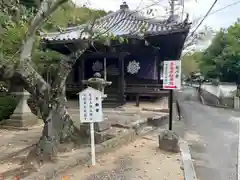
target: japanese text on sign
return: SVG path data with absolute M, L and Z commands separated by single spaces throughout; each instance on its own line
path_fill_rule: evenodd
M 181 61 L 179 60 L 175 60 L 177 61 L 164 61 L 164 66 L 163 71 L 164 69 L 163 76 L 163 89 L 180 89 L 181 87 Z
M 103 120 L 102 105 L 102 92 L 99 91 L 89 87 L 89 88 L 86 89 L 79 93 L 80 114 L 80 119 L 82 123 L 96 122 L 100 122 Z

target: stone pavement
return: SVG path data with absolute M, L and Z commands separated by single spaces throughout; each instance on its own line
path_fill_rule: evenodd
M 105 113 L 108 113 L 113 114 L 117 112 L 120 113 L 125 112 L 129 114 L 137 114 L 141 113 L 150 114 L 154 112 L 158 112 L 159 111 L 168 109 L 168 100 L 167 98 L 163 98 L 163 99 L 153 102 L 141 102 L 139 107 L 136 107 L 134 102 L 127 102 L 124 106 L 117 108 L 105 108 L 103 109 Z M 73 118 L 74 119 L 79 120 L 79 104 L 77 100 L 69 100 L 67 103 L 67 107 Z M 151 112 L 148 112 L 149 111 Z
M 103 108 L 104 114 L 104 122 L 96 123 L 95 126 L 95 140 L 97 144 L 102 142 L 110 137 L 115 137 L 116 135 L 115 131 L 113 128 L 117 127 L 129 129 L 134 127 L 137 124 L 141 124 L 146 123 L 147 119 L 153 119 L 153 118 L 157 119 L 162 116 L 167 114 L 167 112 L 159 112 L 159 110 L 167 110 L 167 98 L 154 102 L 141 102 L 140 107 L 136 107 L 134 103 L 128 102 L 124 106 L 116 108 Z M 73 120 L 76 127 L 80 127 L 80 114 L 78 106 L 78 102 L 73 100 L 68 102 L 67 107 L 71 115 Z M 80 129 L 81 133 L 86 136 L 83 136 L 85 141 L 89 141 L 89 124 L 83 124 Z
M 81 167 L 83 166 L 78 166 L 58 176 L 53 180 L 60 180 L 63 176 L 67 180 L 120 180 L 160 180 L 178 180 L 183 179 L 183 173 L 180 167 L 181 165 L 181 157 L 179 153 L 173 154 L 162 151 L 158 148 L 158 130 L 152 133 L 139 138 L 134 142 L 115 151 L 116 152 L 106 153 L 98 157 L 97 158 L 97 164 L 93 167 L 89 166 Z

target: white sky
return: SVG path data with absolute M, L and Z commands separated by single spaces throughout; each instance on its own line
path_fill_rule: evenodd
M 236 21 L 239 16 L 240 18 L 240 2 L 239 4 L 232 6 L 214 14 L 209 16 L 204 22 L 202 26 L 207 25 L 215 29 L 224 28 L 228 27 L 230 25 Z M 197 17 L 201 17 L 205 15 L 205 14 L 209 9 L 214 0 L 185 0 L 185 12 L 189 12 L 191 20 L 192 19 L 196 19 Z M 167 0 L 126 0 L 127 4 L 128 4 L 130 9 L 134 10 L 139 9 L 146 8 L 147 5 L 153 4 L 155 3 L 156 5 L 151 7 L 151 8 L 156 9 L 158 9 L 158 14 L 157 16 L 159 17 L 165 14 L 165 11 L 163 7 L 168 7 L 167 2 Z M 124 1 L 120 0 L 72 0 L 74 1 L 78 4 L 80 5 L 84 3 L 85 5 L 87 2 L 87 6 L 92 8 L 99 9 L 103 9 L 107 11 L 111 10 L 113 11 L 118 10 L 120 5 Z M 239 0 L 218 0 L 218 1 L 213 10 L 214 11 L 219 9 L 223 7 L 238 1 Z

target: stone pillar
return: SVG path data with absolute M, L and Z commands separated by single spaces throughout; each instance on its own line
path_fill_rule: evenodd
M 234 109 L 240 109 L 240 102 L 239 97 L 235 96 L 234 97 Z
M 34 125 L 39 123 L 38 117 L 33 114 L 30 109 L 27 103 L 28 98 L 30 97 L 30 93 L 25 90 L 22 91 L 24 92 L 20 92 L 14 93 L 17 97 L 20 97 L 17 99 L 20 99 L 18 104 L 12 115 L 11 114 L 10 119 L 6 120 L 4 124 L 4 125 L 8 126 L 17 127 L 24 127 Z
M 159 141 L 159 148 L 165 151 L 170 152 L 176 153 L 180 152 L 179 143 L 179 136 L 175 133 L 172 131 L 166 130 L 162 132 L 161 132 L 158 139 Z

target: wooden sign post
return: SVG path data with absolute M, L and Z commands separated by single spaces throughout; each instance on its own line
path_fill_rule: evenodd
M 89 123 L 90 125 L 91 146 L 91 151 L 92 163 L 93 167 L 96 163 L 95 152 L 95 147 L 94 128 L 94 123 L 103 121 L 102 103 L 102 99 L 103 95 L 101 91 L 95 89 L 90 87 L 87 88 L 81 92 L 79 94 L 80 122 L 83 123 Z
M 164 61 L 163 78 L 163 89 L 169 89 L 169 130 L 172 130 L 173 114 L 173 90 L 176 89 L 180 89 L 181 87 L 181 61 L 179 60 L 173 60 L 169 61 Z

